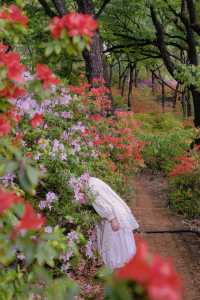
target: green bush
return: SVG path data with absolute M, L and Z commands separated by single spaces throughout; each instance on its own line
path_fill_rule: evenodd
M 143 149 L 143 158 L 146 165 L 150 168 L 154 170 L 162 171 L 167 174 L 173 167 L 175 162 L 175 158 L 184 154 L 184 153 L 188 148 L 195 135 L 195 131 L 193 128 L 189 128 L 185 129 L 182 122 L 178 118 L 171 114 L 166 114 L 160 115 L 153 114 L 149 115 L 140 115 L 135 117 L 142 122 L 142 127 L 138 131 L 138 135 L 140 139 L 146 142 L 146 144 Z
M 200 170 L 190 173 L 172 178 L 170 181 L 169 188 L 169 199 L 170 207 L 176 211 L 176 212 L 184 215 L 189 218 L 200 217 L 200 188 L 199 190 L 200 184 Z

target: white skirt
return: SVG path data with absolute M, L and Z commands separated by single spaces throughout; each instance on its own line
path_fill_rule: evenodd
M 108 268 L 113 269 L 119 268 L 126 264 L 136 253 L 136 246 L 134 238 L 133 231 L 128 229 L 120 229 L 117 231 L 113 231 L 110 222 L 104 220 L 99 224 L 97 226 L 97 241 L 98 251 L 102 258 L 104 263 Z

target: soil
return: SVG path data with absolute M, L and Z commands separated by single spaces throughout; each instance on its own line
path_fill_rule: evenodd
M 190 232 L 182 232 L 190 229 L 190 227 L 183 218 L 173 213 L 168 207 L 166 190 L 167 188 L 167 180 L 160 174 L 156 175 L 151 173 L 150 171 L 145 171 L 135 177 L 134 184 L 136 195 L 132 205 L 133 212 L 137 219 L 140 225 L 141 234 L 148 243 L 150 250 L 155 253 L 158 253 L 165 257 L 171 257 L 178 273 L 182 276 L 184 284 L 184 300 L 200 300 L 200 235 Z M 145 232 L 153 231 L 155 233 L 145 233 Z

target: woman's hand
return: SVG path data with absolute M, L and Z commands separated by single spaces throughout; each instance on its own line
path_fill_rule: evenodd
M 111 224 L 112 230 L 116 232 L 117 231 L 120 229 L 120 225 L 117 219 L 118 218 L 115 218 L 111 220 Z

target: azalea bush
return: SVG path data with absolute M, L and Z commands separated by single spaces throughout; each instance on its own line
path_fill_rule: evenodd
M 180 157 L 176 158 L 176 164 L 169 174 L 169 204 L 177 213 L 185 215 L 186 217 L 193 218 L 200 216 L 199 185 L 199 178 L 200 173 L 199 160 L 199 149 L 197 148 L 192 151 L 185 156 Z
M 158 255 L 152 254 L 149 250 L 146 243 L 143 240 L 137 239 L 137 252 L 135 257 L 123 267 L 118 270 L 114 272 L 114 276 L 111 277 L 107 277 L 106 281 L 105 298 L 103 299 L 110 300 L 118 299 L 120 300 L 124 299 L 131 300 L 133 299 L 142 300 L 148 299 L 153 300 L 161 300 L 163 299 L 178 300 L 182 299 L 183 291 L 181 278 L 177 274 L 170 259 L 164 259 Z
M 145 163 L 147 166 L 156 171 L 161 171 L 168 174 L 175 164 L 175 158 L 184 155 L 185 151 L 187 150 L 195 135 L 195 131 L 192 127 L 185 128 L 183 122 L 177 117 L 170 114 L 165 114 L 161 116 L 156 114 L 150 115 L 138 115 L 137 118 L 142 121 L 142 126 L 138 133 L 139 138 L 145 142 L 145 145 L 142 152 Z

